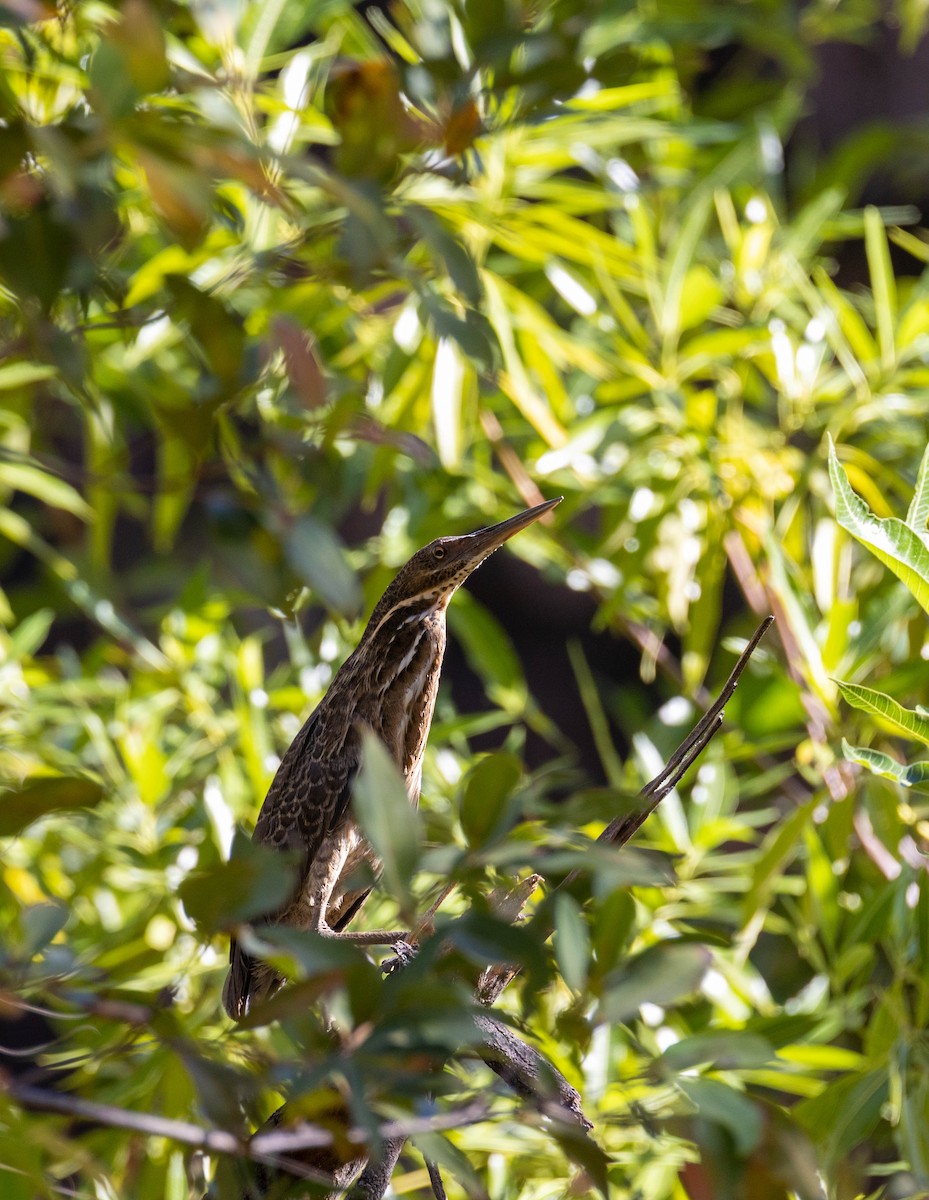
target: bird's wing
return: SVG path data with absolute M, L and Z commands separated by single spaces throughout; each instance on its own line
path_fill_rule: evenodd
M 349 805 L 352 783 L 358 767 L 358 758 L 350 740 L 341 754 L 334 755 L 319 744 L 319 718 L 317 709 L 303 727 L 286 753 L 273 780 L 258 817 L 253 836 L 255 842 L 277 849 L 296 851 L 302 860 L 301 883 L 328 834 L 341 820 Z
M 357 771 L 358 759 L 349 742 L 342 755 L 324 755 L 319 743 L 319 717 L 317 709 L 306 722 L 284 756 L 262 806 L 253 835 L 253 842 L 283 851 L 292 851 L 299 862 L 293 895 L 275 912 L 267 914 L 265 920 L 272 923 L 284 914 L 302 889 L 308 873 L 328 834 L 344 816 L 350 800 L 352 782 Z M 233 939 L 230 948 L 230 967 L 223 995 L 223 1003 L 229 1015 L 238 1020 L 247 1012 L 258 965 Z

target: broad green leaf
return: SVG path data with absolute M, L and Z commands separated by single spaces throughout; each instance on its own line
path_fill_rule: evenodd
M 874 774 L 893 781 L 905 787 L 919 787 L 929 782 L 929 761 L 921 761 L 908 765 L 900 762 L 885 753 L 864 747 L 854 747 L 843 738 L 842 743 L 843 756 L 848 760 L 866 768 Z
M 585 920 L 577 902 L 567 892 L 558 892 L 554 898 L 554 933 L 553 938 L 556 960 L 565 983 L 574 991 L 582 991 L 586 985 L 590 959 L 590 942 Z
M 911 735 L 929 746 L 929 719 L 917 711 L 904 708 L 889 696 L 874 689 L 837 680 L 841 692 L 846 701 L 855 708 L 874 714 L 896 727 L 900 731 Z
M 336 535 L 329 526 L 308 514 L 297 520 L 286 535 L 284 547 L 287 558 L 296 573 L 324 603 L 336 611 L 348 616 L 357 616 L 362 604 L 362 592 L 356 576 L 346 561 L 343 548 Z
M 565 1122 L 552 1125 L 552 1135 L 568 1159 L 582 1170 L 604 1198 L 610 1197 L 611 1192 L 607 1170 L 612 1164 L 611 1159 L 590 1135 L 578 1125 L 572 1125 Z
M 47 776 L 30 779 L 19 788 L 0 793 L 0 836 L 9 836 L 17 834 L 34 821 L 53 812 L 89 808 L 95 806 L 103 795 L 103 787 L 98 781 L 82 777 Z
M 23 911 L 21 919 L 24 936 L 24 943 L 19 949 L 23 956 L 28 958 L 45 948 L 66 925 L 70 915 L 67 906 L 57 903 L 45 903 L 27 906 Z
M 693 943 L 663 942 L 642 952 L 608 975 L 603 984 L 603 993 L 597 1016 L 599 1021 L 616 1022 L 627 1021 L 637 1013 L 642 1004 L 649 1003 L 660 1005 L 672 1003 L 690 994 L 697 989 L 711 962 L 710 952 L 703 946 Z
M 379 738 L 368 730 L 363 733 L 361 766 L 353 784 L 353 808 L 358 821 L 382 863 L 384 884 L 400 904 L 405 917 L 411 920 L 413 905 L 411 883 L 419 862 L 421 833 L 419 815 L 410 803 L 405 784 L 395 763 Z
M 659 1062 L 672 1071 L 683 1071 L 699 1065 L 709 1065 L 718 1070 L 760 1067 L 770 1063 L 774 1057 L 774 1050 L 765 1038 L 744 1030 L 733 1029 L 729 1030 L 716 1030 L 685 1038 L 669 1047 L 660 1057 Z
M 459 812 L 462 828 L 471 848 L 477 848 L 485 844 L 492 833 L 502 827 L 508 801 L 520 779 L 522 772 L 522 763 L 516 755 L 501 752 L 483 757 L 469 772 L 463 784 Z
M 929 612 L 929 549 L 918 534 L 898 518 L 877 518 L 851 488 L 846 472 L 839 463 L 830 437 L 829 448 L 829 472 L 835 496 L 836 518 L 841 526 L 870 550 L 901 579 L 922 607 Z
M 763 1133 L 763 1125 L 761 1112 L 755 1103 L 743 1093 L 717 1080 L 700 1078 L 683 1078 L 677 1080 L 677 1086 L 697 1108 L 701 1117 L 722 1126 L 732 1136 L 739 1154 L 746 1157 L 757 1147 Z
M 210 933 L 231 928 L 239 923 L 274 914 L 292 895 L 296 880 L 297 856 L 254 843 L 239 831 L 235 837 L 229 861 L 190 873 L 179 885 L 178 895 L 188 916 L 205 931 Z
M 442 926 L 441 933 L 457 948 L 481 966 L 497 963 L 507 963 L 522 966 L 537 983 L 545 976 L 545 955 L 540 941 L 531 928 L 524 925 L 516 926 L 472 910 L 462 917 Z
M 615 966 L 630 938 L 635 920 L 635 903 L 626 889 L 616 889 L 606 896 L 594 911 L 592 934 L 593 949 L 596 956 L 594 971 L 597 977 L 601 978 Z

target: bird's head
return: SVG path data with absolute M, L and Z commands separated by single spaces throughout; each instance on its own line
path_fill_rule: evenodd
M 401 608 L 409 609 L 411 616 L 427 609 L 444 608 L 454 593 L 476 567 L 510 538 L 556 506 L 562 498 L 558 497 L 519 513 L 502 522 L 469 534 L 439 538 L 417 551 L 399 571 L 377 605 L 369 623 L 369 628 L 375 628 L 391 613 Z

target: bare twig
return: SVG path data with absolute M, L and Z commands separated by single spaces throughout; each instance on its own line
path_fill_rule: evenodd
M 757 646 L 773 622 L 775 617 L 769 615 L 759 625 L 741 653 L 720 694 L 676 750 L 660 773 L 642 788 L 639 794 L 646 802 L 640 808 L 614 818 L 599 836 L 598 841 L 617 846 L 625 845 L 665 797 L 671 792 L 722 725 L 724 708 L 736 689 L 740 678 Z M 519 972 L 519 968 L 504 965 L 490 967 L 482 977 L 479 998 L 484 1005 L 492 1005 Z M 574 869 L 552 891 L 569 886 L 579 876 L 579 869 Z
M 435 1200 L 447 1200 L 446 1194 L 439 1169 L 438 1164 L 432 1160 L 427 1158 L 425 1164 L 428 1172 L 433 1193 Z

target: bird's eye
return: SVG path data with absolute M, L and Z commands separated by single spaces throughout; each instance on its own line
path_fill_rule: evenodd
M 446 550 L 442 545 L 434 547 L 433 552 L 434 557 L 438 560 L 444 559 L 446 555 Z

